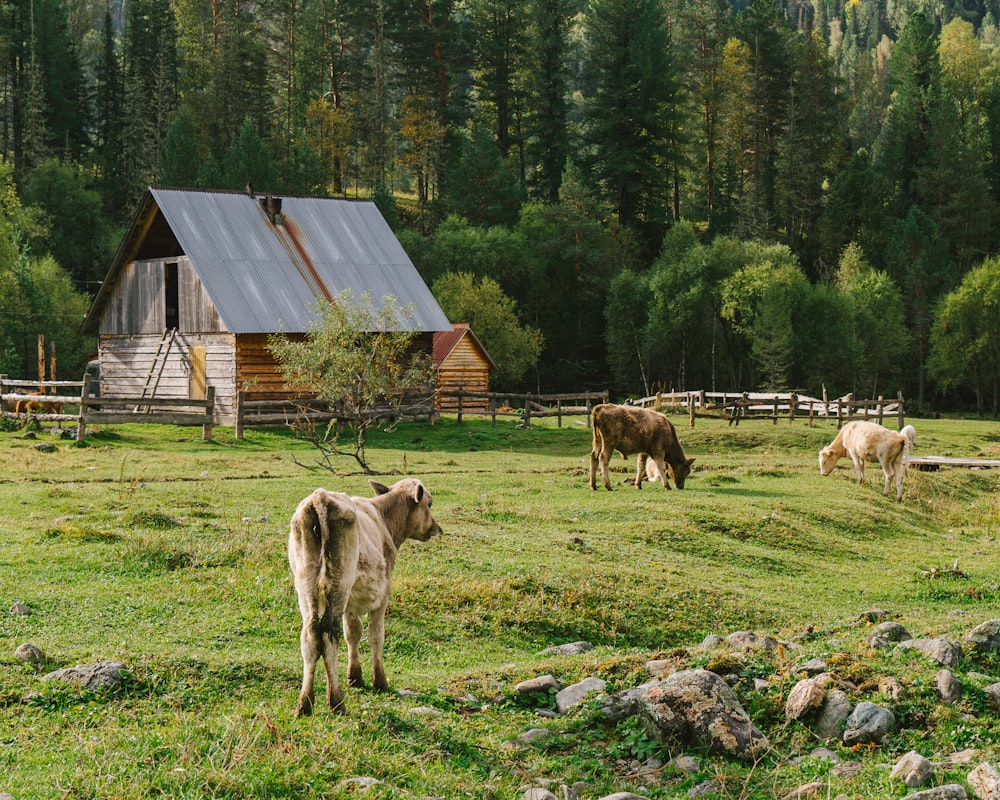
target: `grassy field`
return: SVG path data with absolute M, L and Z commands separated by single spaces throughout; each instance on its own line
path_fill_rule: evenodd
M 1000 617 L 1000 509 L 996 471 L 909 472 L 903 504 L 883 497 L 877 464 L 860 487 L 846 459 L 830 477 L 820 477 L 815 453 L 835 436 L 835 426 L 760 422 L 729 428 L 723 422 L 674 420 L 687 455 L 698 459 L 684 491 L 624 486 L 634 464 L 613 461 L 616 492 L 588 490 L 590 433 L 582 419 L 520 431 L 511 423 L 412 423 L 372 437 L 368 458 L 385 483 L 403 474 L 421 478 L 431 491 L 444 536 L 404 546 L 396 570 L 386 638 L 386 667 L 392 687 L 415 693 L 405 697 L 348 689 L 346 714 L 292 719 L 300 680 L 299 619 L 285 554 L 288 520 L 298 501 L 317 486 L 368 495 L 367 477 L 306 470 L 312 450 L 281 431 L 251 431 L 239 442 L 225 428 L 203 443 L 198 429 L 120 426 L 95 431 L 82 447 L 46 432 L 0 432 L 0 611 L 23 602 L 31 616 L 0 615 L 0 790 L 17 798 L 250 798 L 355 796 L 343 779 L 366 775 L 382 780 L 366 797 L 516 798 L 532 778 L 587 782 L 591 797 L 636 787 L 633 757 L 664 753 L 632 724 L 608 729 L 587 712 L 551 721 L 537 715 L 539 702 L 516 697 L 514 683 L 549 672 L 566 684 L 596 674 L 616 690 L 644 682 L 646 659 L 692 650 L 709 634 L 751 630 L 805 643 L 801 658 L 835 654 L 858 688 L 880 674 L 897 674 L 912 690 L 899 713 L 905 724 L 879 749 L 842 755 L 867 765 L 852 783 L 832 783 L 832 796 L 895 797 L 906 791 L 887 783 L 885 766 L 913 748 L 938 761 L 966 745 L 996 763 L 1000 756 L 1000 726 L 971 677 L 963 705 L 943 710 L 932 699 L 936 665 L 863 650 L 864 627 L 851 624 L 867 609 L 890 609 L 915 635 L 959 638 L 978 623 Z M 713 777 L 718 798 L 776 798 L 825 771 L 813 761 L 792 767 L 792 758 L 817 746 L 800 725 L 777 719 L 790 683 L 753 692 L 752 677 L 794 676 L 794 655 L 779 663 L 748 656 L 732 678 L 741 699 L 776 745 L 763 763 L 749 767 L 702 754 L 699 773 L 664 777 L 645 791 L 652 798 L 684 797 L 689 788 Z M 916 419 L 917 454 L 999 457 L 1000 428 L 993 422 Z M 89 692 L 39 680 L 43 672 L 103 660 L 123 661 L 131 678 L 124 691 Z M 548 727 L 554 735 L 525 750 L 504 749 L 500 744 L 533 727 Z M 582 657 L 541 656 L 544 647 L 580 640 L 596 646 Z M 41 648 L 49 660 L 39 670 L 14 658 L 14 650 L 27 641 Z M 963 668 L 1000 679 L 1000 663 L 976 663 Z M 963 778 L 941 768 L 937 780 Z

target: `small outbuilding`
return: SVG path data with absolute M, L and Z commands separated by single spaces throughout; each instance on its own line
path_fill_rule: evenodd
M 489 375 L 497 366 L 467 323 L 452 323 L 451 330 L 435 333 L 433 339 L 433 364 L 435 368 L 438 393 L 436 404 L 437 410 L 457 410 L 459 398 L 440 393 L 440 390 L 457 390 L 477 394 L 486 393 L 489 389 Z M 472 411 L 486 411 L 488 403 L 483 399 L 462 399 L 462 409 Z
M 249 193 L 148 188 L 83 324 L 83 332 L 97 335 L 102 397 L 204 398 L 208 386 L 214 387 L 217 424 L 233 423 L 238 391 L 245 391 L 249 400 L 288 399 L 298 395 L 286 387 L 280 370 L 267 345 L 270 334 L 302 335 L 314 321 L 316 300 L 332 300 L 348 288 L 356 299 L 368 293 L 375 301 L 392 294 L 399 305 L 413 308 L 413 316 L 401 325 L 416 332 L 416 346 L 432 354 L 434 334 L 454 329 L 374 203 L 331 198 L 259 195 Z

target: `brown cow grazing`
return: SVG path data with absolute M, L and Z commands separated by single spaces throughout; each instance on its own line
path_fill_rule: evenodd
M 322 656 L 327 676 L 327 699 L 332 710 L 343 711 L 343 696 L 338 677 L 337 659 L 341 634 L 345 636 L 348 648 L 348 685 L 364 686 L 358 647 L 363 627 L 362 616 L 368 615 L 368 641 L 372 652 L 374 689 L 388 690 L 382 659 L 385 615 L 391 593 L 391 576 L 398 549 L 406 539 L 425 541 L 442 531 L 431 513 L 432 496 L 418 479 L 406 478 L 389 487 L 370 480 L 375 498 L 354 497 L 320 488 L 301 501 L 291 519 L 288 554 L 302 618 L 301 650 L 305 672 L 295 716 L 311 714 L 314 704 L 314 674 L 318 659 Z
M 895 480 L 898 501 L 902 501 L 904 474 L 908 457 L 916 438 L 915 429 L 909 425 L 896 432 L 870 421 L 851 421 L 843 426 L 831 444 L 819 450 L 819 464 L 821 475 L 827 475 L 833 470 L 840 459 L 846 456 L 851 458 L 856 470 L 859 484 L 864 482 L 865 462 L 880 462 L 885 480 L 883 495 L 888 496 L 891 483 Z
M 682 489 L 695 458 L 685 458 L 672 424 L 663 414 L 649 409 L 611 404 L 599 404 L 592 409 L 593 442 L 591 455 L 590 488 L 596 490 L 596 471 L 599 462 L 606 490 L 612 489 L 608 473 L 608 463 L 615 449 L 625 458 L 638 453 L 635 486 L 640 489 L 647 476 L 646 467 L 648 459 L 652 459 L 658 468 L 659 477 L 665 489 L 670 489 L 669 477 L 673 477 L 678 489 Z

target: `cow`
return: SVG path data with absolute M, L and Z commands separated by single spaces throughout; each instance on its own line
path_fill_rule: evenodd
M 865 462 L 877 462 L 881 465 L 885 478 L 883 495 L 888 497 L 891 482 L 895 480 L 898 501 L 902 500 L 904 474 L 910 451 L 915 442 L 915 429 L 909 424 L 897 433 L 871 421 L 851 421 L 844 425 L 831 444 L 819 450 L 819 465 L 821 475 L 826 476 L 832 471 L 840 459 L 846 456 L 850 457 L 855 467 L 859 484 L 864 482 Z
M 311 714 L 315 700 L 313 680 L 318 659 L 322 656 L 327 676 L 327 701 L 333 711 L 344 711 L 343 695 L 338 678 L 338 652 L 341 634 L 346 638 L 348 650 L 348 684 L 357 688 L 364 685 L 358 647 L 363 628 L 362 617 L 368 615 L 368 640 L 372 655 L 374 688 L 382 692 L 388 689 L 383 663 L 384 623 L 391 590 L 391 577 L 398 550 L 405 540 L 427 541 L 442 530 L 431 514 L 432 496 L 419 480 L 406 477 L 389 487 L 373 480 L 369 482 L 376 496 L 367 499 L 318 488 L 299 503 L 291 519 L 288 547 L 288 556 L 302 619 L 300 640 L 303 663 L 303 680 L 295 717 Z
M 695 458 L 685 458 L 672 424 L 663 414 L 649 409 L 605 403 L 596 405 L 592 410 L 593 443 L 590 458 L 590 489 L 597 490 L 596 473 L 599 462 L 606 490 L 612 490 L 608 472 L 608 462 L 616 449 L 626 459 L 633 454 L 638 454 L 635 485 L 639 490 L 647 475 L 647 460 L 652 459 L 658 468 L 659 478 L 665 489 L 671 489 L 668 478 L 672 477 L 678 489 L 683 489 Z

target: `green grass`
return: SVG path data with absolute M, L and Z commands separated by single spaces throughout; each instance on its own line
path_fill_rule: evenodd
M 680 416 L 675 421 L 687 455 L 698 459 L 684 491 L 625 486 L 634 463 L 613 461 L 614 492 L 588 490 L 590 431 L 578 420 L 520 430 L 511 423 L 412 423 L 372 436 L 367 455 L 386 483 L 402 473 L 422 478 L 432 492 L 443 537 L 406 545 L 397 565 L 386 639 L 386 666 L 392 686 L 418 693 L 404 698 L 348 689 L 348 714 L 292 719 L 300 679 L 299 618 L 285 555 L 288 520 L 297 502 L 316 486 L 368 495 L 367 476 L 305 470 L 314 459 L 310 447 L 280 430 L 252 431 L 240 442 L 222 427 L 205 443 L 197 429 L 121 426 L 97 430 L 82 447 L 46 432 L 0 434 L 0 610 L 24 602 L 33 616 L 0 616 L 0 789 L 18 798 L 249 798 L 354 796 L 341 780 L 365 774 L 384 781 L 368 797 L 513 798 L 530 777 L 588 781 L 594 797 L 637 786 L 628 762 L 634 754 L 666 756 L 634 724 L 608 729 L 586 713 L 551 721 L 537 717 L 537 701 L 514 696 L 514 683 L 549 671 L 566 684 L 595 673 L 617 690 L 642 683 L 647 658 L 675 655 L 688 667 L 711 661 L 692 650 L 707 634 L 751 630 L 801 642 L 804 656 L 825 655 L 856 689 L 854 700 L 875 698 L 869 684 L 880 675 L 898 675 L 909 691 L 894 707 L 904 726 L 875 752 L 841 753 L 866 765 L 852 785 L 832 778 L 833 795 L 902 796 L 881 766 L 913 748 L 940 762 L 954 749 L 973 747 L 994 763 L 1000 756 L 1000 723 L 987 709 L 980 673 L 1000 681 L 1000 663 L 966 662 L 958 672 L 967 697 L 954 709 L 934 702 L 934 666 L 916 656 L 868 651 L 856 617 L 869 608 L 892 609 L 914 635 L 959 638 L 977 623 L 1000 616 L 1000 508 L 995 471 L 909 472 L 903 504 L 881 496 L 882 474 L 874 464 L 865 486 L 856 485 L 848 460 L 826 479 L 819 475 L 815 453 L 835 435 L 834 425 L 700 422 L 692 430 Z M 675 797 L 712 776 L 722 783 L 714 797 L 772 798 L 829 772 L 821 762 L 790 763 L 819 744 L 780 714 L 799 651 L 717 663 L 776 748 L 757 768 L 706 756 L 698 775 L 665 777 L 648 796 Z M 917 454 L 998 457 L 1000 442 L 996 422 L 917 419 Z M 40 673 L 103 659 L 124 661 L 132 679 L 120 692 L 93 693 L 39 681 Z M 532 727 L 548 727 L 554 735 L 524 751 L 502 749 L 500 744 Z M 582 657 L 541 657 L 544 647 L 582 639 L 597 647 Z M 29 641 L 49 656 L 40 670 L 17 661 L 13 650 Z M 752 678 L 782 676 L 768 693 L 754 691 Z M 53 454 L 34 449 L 41 440 L 59 445 Z M 937 775 L 961 781 L 963 772 L 942 768 Z M 440 716 L 414 714 L 418 706 L 433 706 Z

